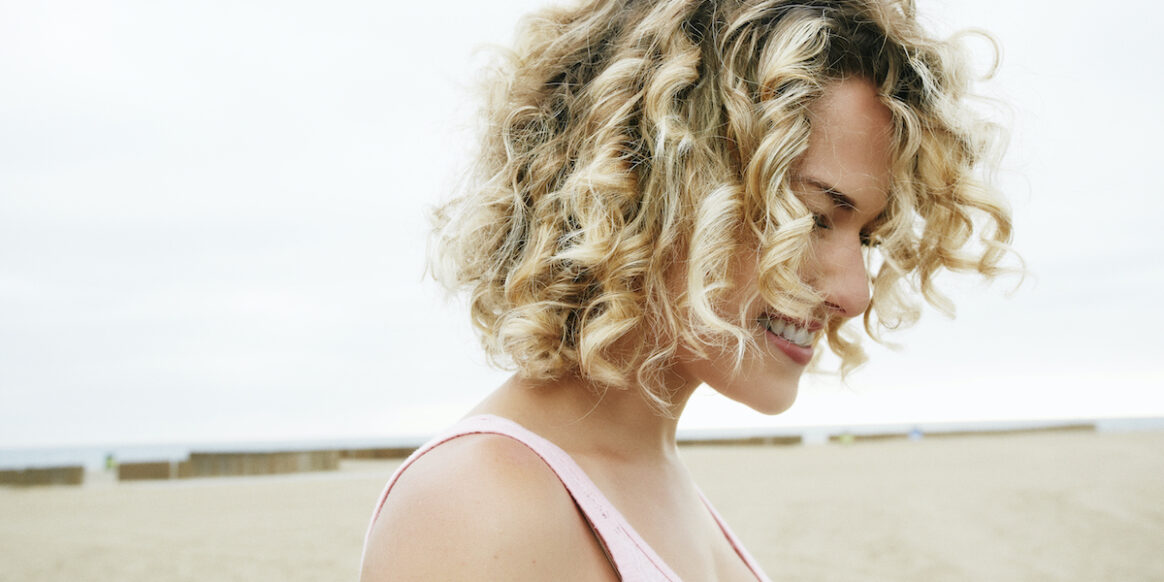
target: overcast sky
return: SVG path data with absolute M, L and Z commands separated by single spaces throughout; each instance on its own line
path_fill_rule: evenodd
M 431 432 L 452 422 L 506 376 L 484 366 L 461 306 L 444 302 L 437 287 L 423 278 L 425 210 L 454 186 L 468 146 L 476 47 L 508 41 L 518 16 L 543 2 L 193 2 L 52 0 L 45 2 L 0 1 L 0 447 L 54 444 L 318 438 Z M 1145 0 L 1108 10 L 1078 1 L 920 0 L 922 9 L 941 31 L 973 26 L 992 30 L 1004 47 L 1003 68 L 985 90 L 1010 103 L 1014 140 L 1001 177 L 1016 213 L 1016 244 L 1033 274 L 1013 295 L 1014 280 L 987 287 L 972 280 L 945 279 L 960 302 L 957 321 L 929 312 L 917 329 L 895 336 L 902 350 L 871 349 L 873 360 L 841 386 L 832 376 L 810 379 L 792 412 L 768 419 L 704 390 L 693 399 L 681 424 L 688 428 L 905 421 L 1164 415 L 1161 288 L 1164 284 L 1164 182 L 1160 177 L 1164 122 L 1160 7 Z

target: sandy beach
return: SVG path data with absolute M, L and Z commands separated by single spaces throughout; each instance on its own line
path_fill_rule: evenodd
M 774 580 L 1028 581 L 1033 580 L 1164 580 L 1164 432 L 1102 433 L 1074 432 L 967 436 L 804 446 L 701 446 L 684 448 L 688 463 L 702 487 Z M 363 532 L 375 497 L 398 461 L 344 460 L 339 471 L 266 477 L 205 478 L 179 481 L 116 483 L 107 473 L 90 474 L 85 485 L 30 488 L 0 487 L 0 581 L 58 581 L 355 580 Z

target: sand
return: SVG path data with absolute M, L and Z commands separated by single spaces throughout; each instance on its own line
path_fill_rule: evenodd
M 774 580 L 898 580 L 911 581 L 974 580 L 1164 580 L 1164 432 L 1113 434 L 1073 432 L 988 436 L 974 436 L 807 446 L 703 446 L 684 449 L 686 458 L 700 484 Z M 100 473 L 81 487 L 0 488 L 0 580 L 11 581 L 355 580 L 362 537 L 372 502 L 397 461 L 345 461 L 338 472 L 267 477 L 200 479 L 166 482 L 116 483 Z

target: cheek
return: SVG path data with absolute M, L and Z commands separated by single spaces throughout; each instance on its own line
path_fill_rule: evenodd
M 734 387 L 739 379 L 735 365 L 735 354 L 731 350 L 723 349 L 714 350 L 710 348 L 706 350 L 708 357 L 701 357 L 693 352 L 688 348 L 680 346 L 677 363 L 674 369 L 684 380 L 687 384 L 693 387 L 702 384 L 726 395 L 734 391 Z

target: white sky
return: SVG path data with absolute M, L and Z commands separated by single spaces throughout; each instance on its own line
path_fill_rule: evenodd
M 508 41 L 517 17 L 542 2 L 193 2 L 53 0 L 46 2 L 0 2 L 0 447 L 46 444 L 315 438 L 429 432 L 449 423 L 506 376 L 484 367 L 462 311 L 422 277 L 426 208 L 446 194 L 464 163 L 477 46 Z M 921 326 L 893 338 L 906 346 L 899 353 L 873 348 L 873 360 L 841 387 L 833 377 L 808 380 L 792 412 L 765 418 L 707 391 L 694 397 L 682 425 L 690 428 L 904 421 L 1164 415 L 1160 291 L 1164 278 L 1164 182 L 1160 178 L 1164 49 L 1157 32 L 1164 10 L 1145 0 L 1106 10 L 1078 1 L 920 0 L 942 30 L 977 26 L 994 32 L 1004 47 L 1004 68 L 987 90 L 1013 104 L 1014 142 L 1002 177 L 1017 215 L 1017 243 L 1034 276 L 1010 298 L 1011 281 L 988 288 L 970 280 L 946 279 L 961 301 L 956 322 L 928 312 Z

